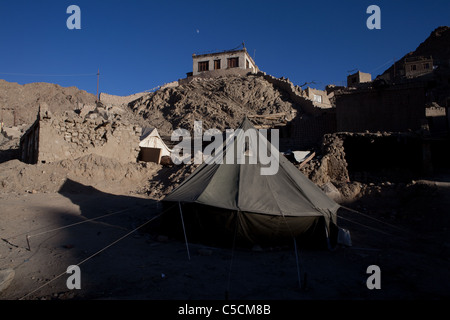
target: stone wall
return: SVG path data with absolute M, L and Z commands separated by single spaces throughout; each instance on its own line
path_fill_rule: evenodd
M 121 106 L 128 105 L 129 103 L 157 90 L 161 90 L 167 88 L 173 88 L 179 85 L 179 81 L 173 81 L 160 86 L 158 86 L 149 90 L 133 94 L 126 96 L 121 96 L 113 95 L 105 93 L 100 93 L 100 99 L 101 103 L 107 107 Z
M 191 81 L 195 81 L 199 79 L 203 79 L 220 77 L 227 76 L 245 76 L 249 74 L 249 70 L 237 68 L 230 68 L 232 69 L 228 69 L 212 70 L 207 72 L 203 72 L 197 75 L 193 76 L 189 76 L 185 78 L 181 79 L 178 80 L 178 84 L 181 85 L 185 85 L 191 82 Z
M 319 103 L 316 103 L 308 97 L 308 93 L 299 86 L 294 84 L 287 78 L 279 78 L 269 75 L 265 73 L 258 73 L 258 75 L 262 75 L 264 78 L 266 80 L 278 89 L 285 91 L 289 96 L 290 100 L 301 108 L 303 112 L 307 113 L 311 115 L 317 115 L 322 113 L 325 108 L 322 108 Z
M 326 91 L 310 88 L 309 87 L 304 90 L 303 91 L 303 95 L 312 100 L 314 104 L 318 107 L 323 108 L 331 108 L 332 106 L 327 93 Z
M 260 73 L 264 78 L 275 87 L 286 92 L 293 103 L 300 107 L 300 109 L 295 118 L 290 121 L 284 134 L 280 140 L 280 148 L 283 150 L 298 150 L 309 149 L 318 144 L 321 140 L 324 134 L 336 132 L 336 117 L 335 108 L 331 108 L 331 103 L 326 107 L 322 107 L 323 103 L 316 103 L 309 98 L 310 94 L 323 92 L 324 94 L 327 92 L 309 88 L 307 91 L 298 86 L 293 84 L 288 78 L 278 78 L 264 73 Z
M 143 92 L 134 94 L 127 96 L 120 96 L 112 95 L 105 93 L 101 92 L 103 93 L 100 93 L 100 101 L 104 104 L 108 106 L 114 106 L 125 105 L 132 101 L 138 99 L 146 94 L 147 94 L 147 92 Z
M 423 84 L 419 83 L 411 83 L 382 88 L 371 88 L 345 91 L 336 95 L 336 107 L 337 131 L 342 132 L 365 132 L 366 130 L 370 132 L 384 131 L 393 132 L 404 132 L 410 130 L 420 130 L 425 119 L 425 88 Z
M 358 71 L 354 74 L 348 76 L 347 79 L 347 87 L 352 87 L 357 86 L 362 83 L 372 82 L 372 77 L 370 73 L 366 73 Z
M 33 126 L 25 133 L 21 140 L 21 145 L 22 161 L 29 163 L 46 163 L 58 161 L 65 159 L 74 159 L 89 154 L 95 154 L 113 158 L 123 163 L 136 162 L 139 154 L 139 144 L 141 132 L 140 127 L 127 124 L 112 120 L 106 120 L 102 117 L 82 117 L 77 115 L 65 116 L 54 116 L 41 106 L 37 120 Z

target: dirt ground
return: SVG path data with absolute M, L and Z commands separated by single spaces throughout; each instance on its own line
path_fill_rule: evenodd
M 142 192 L 148 184 L 139 192 L 135 186 L 104 176 L 96 179 L 83 175 L 82 165 L 72 165 L 79 171 L 63 177 L 57 188 L 40 190 L 36 187 L 21 192 L 9 190 L 0 193 L 0 269 L 12 268 L 16 273 L 8 289 L 0 293 L 1 300 L 224 300 L 424 300 L 448 299 L 450 295 L 450 284 L 448 272 L 450 268 L 449 210 L 450 204 L 450 174 L 446 173 L 410 183 L 384 184 L 368 186 L 364 195 L 357 200 L 344 205 L 360 212 L 339 209 L 338 225 L 350 231 L 353 246 L 340 246 L 333 251 L 299 247 L 296 254 L 293 246 L 254 248 L 221 248 L 191 243 L 169 238 L 140 229 L 132 231 L 162 213 L 162 207 L 156 194 Z M 368 290 L 366 283 L 369 276 L 366 269 L 371 265 L 378 265 L 381 271 L 381 289 Z M 70 265 L 79 265 L 81 272 L 81 289 L 68 289 L 66 282 L 70 275 L 65 272 Z M 169 169 L 156 166 L 149 169 L 149 175 L 157 179 L 171 174 Z M 3 172 L 7 166 L 20 164 L 8 162 L 1 164 Z M 122 183 L 127 187 L 120 192 L 116 186 Z

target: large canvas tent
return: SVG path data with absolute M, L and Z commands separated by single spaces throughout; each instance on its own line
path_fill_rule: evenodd
M 167 204 L 178 204 L 173 206 L 174 210 L 166 217 L 164 224 L 168 229 L 185 231 L 188 239 L 210 239 L 224 243 L 238 239 L 250 244 L 272 244 L 299 238 L 317 239 L 323 244 L 336 242 L 338 228 L 336 222 L 339 205 L 332 200 L 280 153 L 275 149 L 278 156 L 278 169 L 275 174 L 262 175 L 261 170 L 264 166 L 260 161 L 252 162 L 247 158 L 245 163 L 238 164 L 239 146 L 243 146 L 248 156 L 248 150 L 245 146 L 256 145 L 266 151 L 273 147 L 270 143 L 246 118 L 232 137 L 223 143 L 222 148 L 215 152 L 214 159 L 226 159 L 228 152 L 233 152 L 233 163 L 213 163 L 203 163 L 181 184 L 162 200 Z M 247 134 L 250 129 L 258 133 L 255 135 Z

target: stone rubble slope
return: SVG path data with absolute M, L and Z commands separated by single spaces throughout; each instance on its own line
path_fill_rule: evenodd
M 209 78 L 198 78 L 186 84 L 159 90 L 145 95 L 129 103 L 128 106 L 133 112 L 146 120 L 150 126 L 158 128 L 161 135 L 171 135 L 172 131 L 181 128 L 186 129 L 192 132 L 194 125 L 194 121 L 202 121 L 203 129 L 216 129 L 223 131 L 228 128 L 237 128 L 246 115 L 268 115 L 276 113 L 285 113 L 287 121 L 291 120 L 295 115 L 299 106 L 292 102 L 287 92 L 279 89 L 263 77 L 255 75 L 240 76 L 236 75 L 229 75 L 225 77 Z

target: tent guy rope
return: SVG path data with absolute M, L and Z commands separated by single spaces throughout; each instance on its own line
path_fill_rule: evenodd
M 18 247 L 18 246 L 11 243 L 10 239 L 14 239 L 21 236 L 26 235 L 27 244 L 28 246 L 26 250 L 31 251 L 30 243 L 29 240 L 30 238 L 49 233 L 57 231 L 68 228 L 88 222 L 89 222 L 101 219 L 110 216 L 126 212 L 132 209 L 133 208 L 129 208 L 114 212 L 97 217 L 74 223 L 64 226 L 45 231 L 35 234 L 29 235 L 30 232 L 36 231 L 44 229 L 48 227 L 44 227 L 30 231 L 6 238 L 2 238 L 2 240 L 11 245 Z
M 75 265 L 79 266 L 84 263 L 91 259 L 112 246 L 119 242 L 138 230 L 142 228 L 149 223 L 160 217 L 164 212 L 163 212 L 158 215 L 147 221 L 136 228 L 132 230 L 123 236 L 114 241 L 108 245 L 89 256 L 77 264 Z M 21 298 L 18 300 L 22 300 L 41 289 L 58 279 L 62 276 L 67 274 L 67 272 L 65 271 L 39 287 L 25 295 Z

